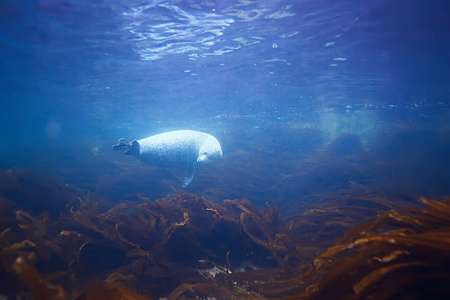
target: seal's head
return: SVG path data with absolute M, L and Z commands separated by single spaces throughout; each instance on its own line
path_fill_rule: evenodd
M 215 162 L 221 159 L 223 155 L 223 154 L 219 141 L 215 138 L 211 136 L 210 138 L 205 141 L 199 151 L 199 155 L 197 161 L 199 163 L 208 163 Z

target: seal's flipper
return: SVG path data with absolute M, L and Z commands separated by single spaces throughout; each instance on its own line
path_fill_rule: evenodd
M 138 156 L 140 152 L 140 146 L 138 142 L 139 141 L 133 140 L 129 147 L 127 151 L 124 152 L 125 155 L 133 155 Z
M 118 140 L 118 144 L 113 146 L 113 149 L 116 150 L 126 149 L 130 149 L 132 145 L 129 141 L 123 138 L 122 138 Z
M 197 167 L 196 164 L 192 164 L 192 165 L 188 167 L 186 175 L 183 179 L 182 184 L 183 187 L 185 187 L 189 185 L 192 181 L 195 175 Z
M 140 147 L 139 143 L 135 140 L 134 140 L 131 142 L 123 138 L 122 138 L 118 140 L 118 144 L 113 146 L 113 149 L 116 150 L 126 149 L 127 150 L 123 153 L 126 155 L 139 155 Z

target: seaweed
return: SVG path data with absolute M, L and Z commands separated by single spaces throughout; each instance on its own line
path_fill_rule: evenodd
M 26 210 L 38 212 L 45 212 L 53 216 L 57 216 L 62 212 L 66 211 L 66 205 L 73 205 L 77 202 L 79 195 L 76 190 L 67 185 L 62 185 L 55 178 L 48 176 L 38 176 L 35 172 L 25 169 L 18 170 L 9 170 L 0 172 L 0 196 L 9 200 L 8 204 L 11 206 L 11 210 Z
M 448 295 L 450 283 L 449 231 L 450 211 L 450 199 L 439 201 L 420 198 L 420 203 L 411 208 L 413 195 L 385 196 L 355 184 L 353 189 L 338 193 L 321 195 L 316 203 L 302 205 L 303 209 L 300 213 L 283 216 L 278 207 L 267 204 L 260 209 L 247 199 L 226 199 L 219 203 L 194 194 L 176 193 L 169 197 L 151 201 L 139 195 L 140 202 L 123 203 L 102 212 L 102 199 L 92 192 L 82 196 L 69 187 L 60 185 L 55 181 L 32 180 L 31 189 L 39 190 L 43 183 L 51 200 L 61 196 L 62 205 L 50 214 L 45 211 L 45 200 L 40 210 L 29 210 L 14 198 L 0 198 L 0 289 L 0 295 L 15 297 L 24 293 L 38 299 L 157 299 L 165 296 L 170 299 L 215 297 L 219 299 L 269 298 L 304 299 L 366 299 L 371 297 L 382 299 L 418 298 L 425 295 Z M 22 184 L 12 185 L 8 190 L 24 188 Z M 17 177 L 13 171 L 3 176 Z
M 364 223 L 347 232 L 338 242 L 335 246 L 329 248 L 309 264 L 299 279 L 303 282 L 311 282 L 303 295 L 309 299 L 326 299 L 336 294 L 346 299 L 398 299 L 413 298 L 417 299 L 427 295 L 433 295 L 434 299 L 442 299 L 450 295 L 450 231 L 448 226 L 450 219 L 450 198 L 439 202 L 422 198 L 419 200 L 428 208 L 403 211 L 392 211 L 380 212 L 374 221 Z

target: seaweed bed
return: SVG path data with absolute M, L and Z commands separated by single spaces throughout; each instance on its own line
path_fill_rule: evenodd
M 102 212 L 102 200 L 94 194 L 80 195 L 76 189 L 26 171 L 7 171 L 0 174 L 0 298 L 45 299 L 160 299 L 198 298 L 239 299 L 245 298 L 324 299 L 450 299 L 450 199 L 435 201 L 422 198 L 411 209 L 411 196 L 389 199 L 367 191 L 352 195 L 329 195 L 315 205 L 295 215 L 283 217 L 276 206 L 258 209 L 246 199 L 224 200 L 221 204 L 192 194 L 177 193 L 170 197 L 152 201 L 141 200 L 140 204 L 124 203 Z

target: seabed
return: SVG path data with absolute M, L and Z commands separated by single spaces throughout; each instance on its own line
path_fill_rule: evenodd
M 264 299 L 428 299 L 450 299 L 450 198 L 438 201 L 408 195 L 385 197 L 359 187 L 358 194 L 328 194 L 323 200 L 298 213 L 283 216 L 277 206 L 266 205 L 258 208 L 247 199 L 226 199 L 214 201 L 193 194 L 179 193 L 154 201 L 142 201 L 138 203 L 122 203 L 106 211 L 102 210 L 102 199 L 93 193 L 82 194 L 74 188 L 47 177 L 40 177 L 29 171 L 9 171 L 1 173 L 0 224 L 0 293 L 2 298 L 11 299 Z

